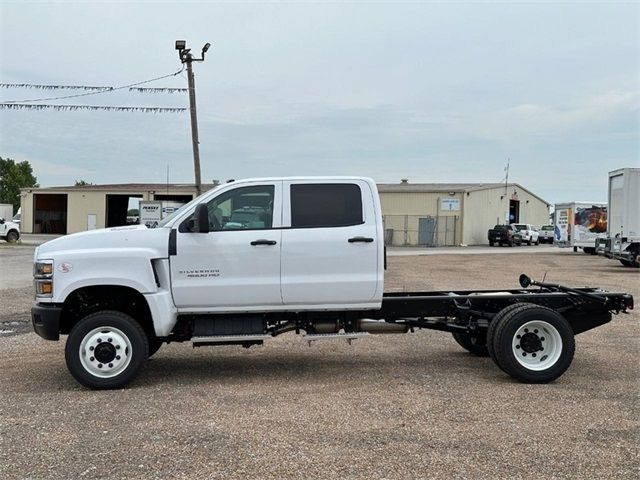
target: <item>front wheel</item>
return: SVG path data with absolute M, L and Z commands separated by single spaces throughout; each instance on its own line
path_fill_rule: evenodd
M 74 378 L 84 386 L 94 389 L 111 389 L 123 387 L 138 374 L 148 356 L 149 347 L 147 337 L 141 326 L 131 316 L 115 311 L 101 311 L 89 315 L 78 322 L 71 330 L 65 348 L 65 357 L 68 369 Z
M 487 348 L 486 342 L 481 341 L 476 337 L 471 337 L 470 335 L 462 333 L 452 333 L 453 337 L 458 344 L 471 353 L 477 356 L 483 357 L 490 356 Z
M 6 241 L 9 243 L 15 243 L 19 239 L 19 235 L 16 231 L 12 230 L 13 231 L 8 232 L 6 236 Z
M 546 307 L 526 303 L 511 310 L 500 318 L 490 333 L 488 342 L 491 342 L 494 361 L 504 371 L 517 380 L 527 383 L 548 383 L 560 377 L 569 367 L 573 359 L 575 348 L 574 334 L 570 325 L 560 314 Z

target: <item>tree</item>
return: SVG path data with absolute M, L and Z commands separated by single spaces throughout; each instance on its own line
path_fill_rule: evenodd
M 0 203 L 9 203 L 13 205 L 14 215 L 20 206 L 20 188 L 38 187 L 37 179 L 33 174 L 33 168 L 28 161 L 17 162 L 12 159 L 0 157 Z
M 83 186 L 92 185 L 92 183 L 86 181 L 81 179 L 82 180 L 76 180 L 75 182 L 75 186 Z

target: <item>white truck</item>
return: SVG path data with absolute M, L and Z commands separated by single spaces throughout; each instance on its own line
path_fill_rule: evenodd
M 605 238 L 607 230 L 607 203 L 597 202 L 570 202 L 555 205 L 555 211 L 554 244 L 560 247 L 572 247 L 575 253 L 580 247 L 584 253 L 595 255 L 596 251 L 595 245 L 598 238 Z
M 5 241 L 9 243 L 14 243 L 18 241 L 20 237 L 20 228 L 18 224 L 14 222 L 7 220 L 0 216 L 0 239 Z
M 234 345 L 249 347 L 286 332 L 297 332 L 308 342 L 341 339 L 350 341 L 373 334 L 406 333 L 420 327 L 450 332 L 461 346 L 477 355 L 491 356 L 500 368 L 520 381 L 537 383 L 553 381 L 569 367 L 574 354 L 574 335 L 609 322 L 614 314 L 633 308 L 633 298 L 626 294 L 612 294 L 593 288 L 573 288 L 533 282 L 522 274 L 519 289 L 494 291 L 447 291 L 384 293 L 385 253 L 381 209 L 375 183 L 371 179 L 355 177 L 248 179 L 218 186 L 182 207 L 151 230 L 143 225 L 88 231 L 56 239 L 39 246 L 34 253 L 34 279 L 36 302 L 31 311 L 34 331 L 47 340 L 57 340 L 66 334 L 65 360 L 73 377 L 84 386 L 100 389 L 121 387 L 134 378 L 148 358 L 166 342 L 192 342 L 193 346 Z
M 624 168 L 609 172 L 609 186 L 608 190 L 609 208 L 609 218 L 606 241 L 601 240 L 596 243 L 599 253 L 604 253 L 607 257 L 619 260 L 624 266 L 640 268 L 640 168 Z
M 527 243 L 530 247 L 533 243 L 533 245 L 539 245 L 539 233 L 537 229 L 533 225 L 529 224 L 512 224 L 520 233 L 522 237 L 522 243 Z

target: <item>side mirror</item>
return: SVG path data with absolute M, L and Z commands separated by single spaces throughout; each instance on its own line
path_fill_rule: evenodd
M 5 222 L 4 218 L 0 218 L 0 224 L 4 224 Z
M 525 274 L 521 274 L 519 277 L 519 282 L 522 288 L 527 288 L 530 284 L 531 286 L 531 279 Z
M 209 225 L 208 208 L 206 203 L 198 204 L 191 219 L 189 221 L 189 227 L 191 232 L 202 233 L 209 233 Z

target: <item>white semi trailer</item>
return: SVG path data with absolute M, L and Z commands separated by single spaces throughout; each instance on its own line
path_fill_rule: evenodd
M 570 202 L 555 205 L 554 222 L 554 245 L 561 247 L 572 247 L 575 253 L 580 247 L 586 254 L 596 254 L 595 242 L 599 238 L 605 238 L 607 233 L 607 204 L 600 202 Z
M 623 168 L 609 172 L 608 198 L 609 202 L 609 219 L 606 240 L 597 242 L 599 252 L 610 258 L 619 260 L 624 266 L 640 268 L 640 168 Z

